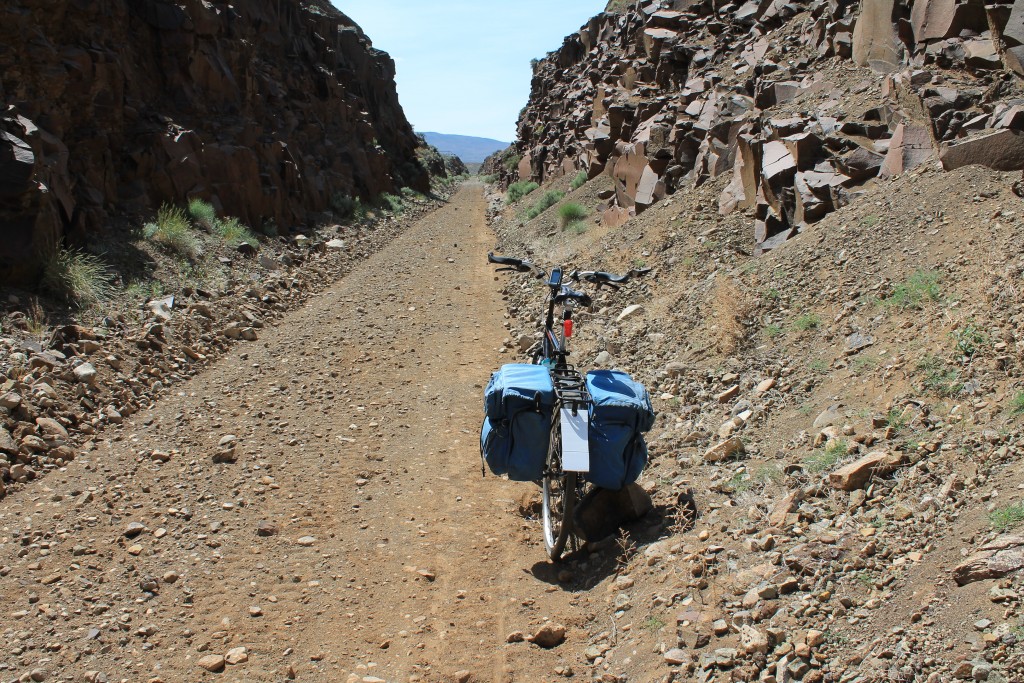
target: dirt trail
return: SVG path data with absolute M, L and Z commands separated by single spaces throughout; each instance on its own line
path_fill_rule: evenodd
M 482 385 L 505 356 L 499 354 L 504 308 L 484 256 L 493 245 L 480 184 L 468 184 L 452 200 L 310 303 L 203 373 L 61 472 L 0 502 L 0 592 L 13 597 L 3 633 L 9 645 L 0 656 L 0 680 L 13 680 L 38 668 L 51 680 L 87 680 L 363 681 L 541 681 L 561 666 L 579 666 L 585 610 L 578 597 L 555 588 L 544 560 L 537 525 L 517 515 L 518 502 L 533 486 L 481 478 L 477 443 Z M 509 632 L 530 632 L 547 618 L 570 626 L 570 642 L 549 652 L 527 643 L 506 644 Z M 201 658 L 244 646 L 248 660 L 212 675 L 198 665 Z M 211 457 L 229 434 L 238 438 L 235 464 L 214 464 Z M 165 465 L 150 459 L 153 449 L 171 454 Z M 134 522 L 146 528 L 131 539 L 125 533 Z

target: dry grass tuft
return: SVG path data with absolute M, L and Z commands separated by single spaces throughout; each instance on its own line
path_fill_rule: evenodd
M 728 355 L 734 353 L 746 335 L 744 321 L 752 308 L 749 300 L 744 296 L 735 280 L 720 276 L 715 281 L 711 294 L 712 326 L 713 337 L 720 353 Z

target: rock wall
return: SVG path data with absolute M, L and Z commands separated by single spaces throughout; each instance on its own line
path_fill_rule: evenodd
M 28 281 L 38 272 L 38 258 L 63 240 L 82 245 L 113 211 L 145 214 L 161 203 L 202 196 L 226 213 L 257 227 L 270 219 L 283 228 L 307 222 L 313 213 L 325 210 L 334 194 L 370 196 L 407 185 L 425 192 L 429 179 L 416 157 L 417 140 L 397 100 L 392 59 L 374 48 L 359 27 L 325 0 L 250 0 L 233 4 L 203 0 L 9 0 L 0 7 L 0 253 L 0 282 Z
M 487 166 L 505 179 L 530 178 L 539 182 L 564 173 L 609 174 L 616 182 L 616 194 L 605 208 L 605 220 L 618 223 L 674 192 L 730 172 L 734 178 L 721 197 L 721 211 L 753 210 L 756 249 L 768 250 L 852 199 L 859 187 L 877 177 L 899 174 L 929 160 L 940 160 L 947 169 L 975 162 L 1003 170 L 1024 168 L 1024 102 L 1019 75 L 1024 74 L 1024 4 L 1006 0 L 790 0 L 676 0 L 672 2 L 637 2 L 620 13 L 607 12 L 595 17 L 535 66 L 530 99 L 520 117 L 515 149 Z M 851 78 L 868 79 L 862 88 L 842 88 Z M 517 169 L 510 163 L 509 154 L 521 156 Z

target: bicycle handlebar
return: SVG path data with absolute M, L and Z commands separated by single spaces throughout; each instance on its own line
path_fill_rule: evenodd
M 509 257 L 498 256 L 491 252 L 488 255 L 488 262 L 506 266 L 505 268 L 498 269 L 499 271 L 504 270 L 512 270 L 520 272 L 531 272 L 536 268 L 533 264 L 526 260 Z

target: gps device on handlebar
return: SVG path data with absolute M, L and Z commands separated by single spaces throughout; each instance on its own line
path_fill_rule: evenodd
M 562 282 L 562 270 L 560 267 L 556 267 L 551 270 L 547 285 L 553 288 L 561 286 Z

